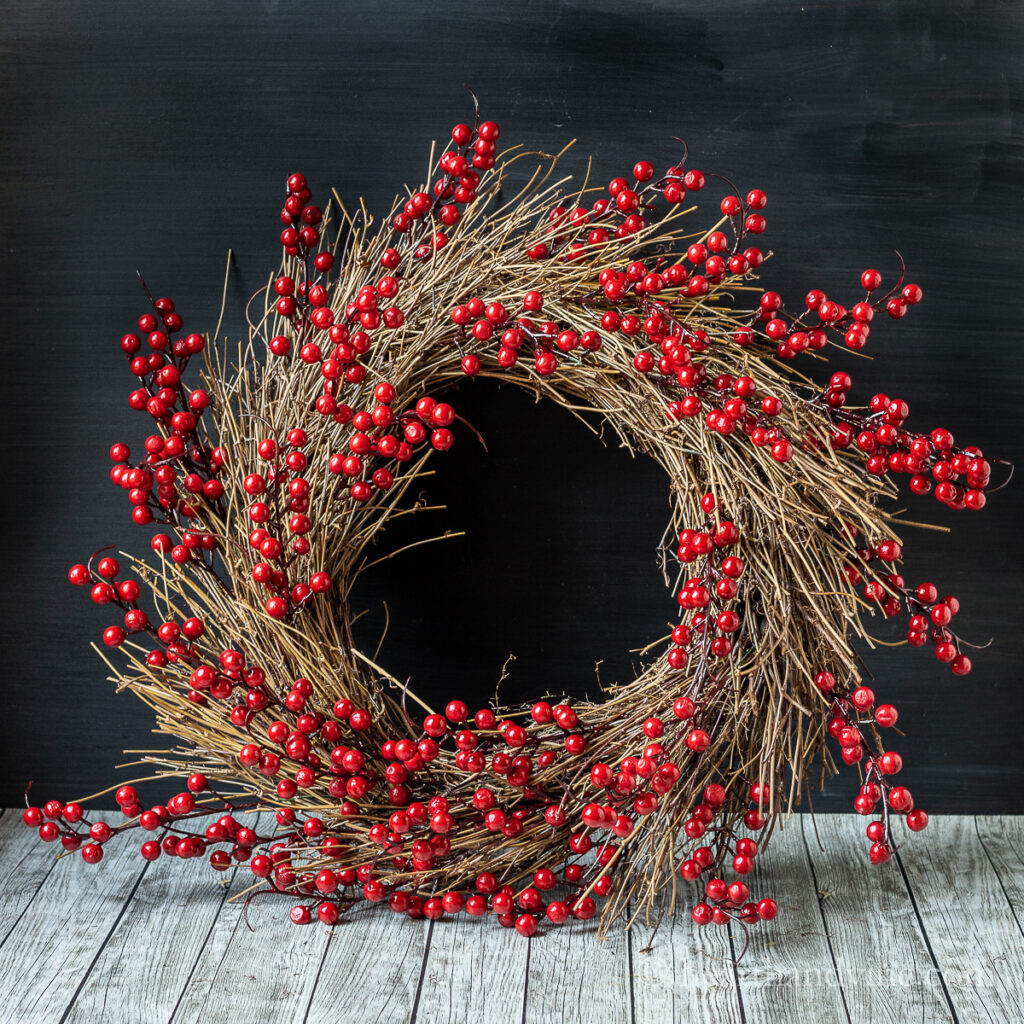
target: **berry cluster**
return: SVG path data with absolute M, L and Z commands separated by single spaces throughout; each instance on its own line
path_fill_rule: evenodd
M 877 704 L 872 688 L 861 685 L 852 690 L 837 686 L 834 676 L 829 671 L 821 671 L 816 678 L 816 684 L 822 693 L 833 698 L 827 732 L 841 745 L 841 758 L 847 764 L 864 763 L 864 781 L 854 802 L 854 808 L 859 815 L 872 815 L 880 803 L 883 817 L 868 824 L 867 835 L 872 844 L 869 853 L 871 863 L 882 864 L 891 857 L 894 847 L 889 818 L 890 812 L 904 816 L 907 828 L 914 833 L 926 829 L 929 819 L 926 812 L 915 808 L 910 790 L 903 786 L 893 785 L 889 778 L 903 769 L 902 757 L 893 750 L 880 751 L 881 743 L 873 743 L 871 736 L 865 736 L 865 729 L 877 736 L 876 726 L 888 730 L 898 721 L 898 710 L 891 704 Z
M 697 903 L 692 910 L 692 918 L 697 925 L 725 924 L 732 920 L 747 925 L 776 918 L 779 907 L 774 899 L 766 897 L 756 902 L 749 902 L 749 886 L 739 878 L 730 883 L 718 876 L 705 883 L 705 898 Z M 759 851 L 758 843 L 749 837 L 737 838 L 730 833 L 726 842 L 716 851 L 706 845 L 695 848 L 690 857 L 680 865 L 680 874 L 685 880 L 695 882 L 708 870 L 731 853 L 731 868 L 740 877 L 753 872 L 755 858 Z M 687 836 L 698 839 L 704 836 L 718 809 L 724 804 L 726 795 L 721 786 L 711 785 L 704 792 L 704 802 L 695 808 L 691 817 L 684 826 Z M 744 823 L 749 830 L 757 832 L 764 827 L 765 821 L 761 808 L 763 798 L 761 785 L 756 783 L 750 787 L 750 798 L 754 806 L 744 814 Z
M 890 618 L 905 610 L 909 615 L 906 639 L 910 646 L 921 647 L 931 641 L 937 660 L 950 665 L 953 674 L 962 676 L 971 673 L 972 661 L 961 649 L 966 642 L 948 628 L 960 607 L 959 601 L 954 595 L 946 595 L 940 601 L 938 588 L 928 581 L 914 588 L 908 587 L 902 575 L 892 572 L 876 572 L 873 579 L 865 581 L 864 576 L 868 566 L 875 561 L 891 565 L 902 557 L 902 547 L 895 539 L 888 539 L 875 546 L 858 548 L 855 553 L 856 561 L 843 566 L 843 576 L 848 583 L 854 585 L 863 584 L 861 593 L 864 599 L 880 608 L 883 615 Z M 848 532 L 855 537 L 856 529 L 848 525 Z
M 890 472 L 908 474 L 910 491 L 919 495 L 929 494 L 935 480 L 935 498 L 953 510 L 981 510 L 986 504 L 985 489 L 991 480 L 991 466 L 977 447 L 955 448 L 953 434 L 944 428 L 935 428 L 927 435 L 908 432 L 902 428 L 910 410 L 907 403 L 880 393 L 873 396 L 866 415 L 858 417 L 845 416 L 833 425 L 832 446 L 840 450 L 852 445 L 866 456 L 865 466 L 868 472 L 880 478 Z M 845 374 L 835 374 L 823 397 L 831 408 L 842 408 L 849 377 Z
M 119 442 L 110 447 L 110 456 L 114 463 L 110 475 L 113 482 L 128 491 L 133 521 L 141 525 L 194 518 L 197 505 L 217 507 L 224 495 L 224 486 L 218 475 L 223 463 L 224 451 L 206 444 L 201 420 L 211 401 L 207 391 L 199 387 L 187 393 L 181 378 L 192 356 L 203 353 L 207 340 L 197 332 L 175 339 L 183 324 L 170 298 L 151 300 L 153 311 L 138 317 L 138 333 L 126 333 L 121 340 L 121 348 L 129 360 L 129 369 L 141 384 L 129 394 L 129 407 L 149 413 L 159 431 L 144 439 L 145 458 L 136 466 L 131 466 L 129 446 Z M 217 545 L 204 537 L 187 546 L 211 550 Z M 142 334 L 151 353 L 142 356 Z

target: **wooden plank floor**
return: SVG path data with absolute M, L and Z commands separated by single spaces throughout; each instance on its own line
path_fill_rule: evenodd
M 113 847 L 99 870 L 73 857 L 55 867 L 55 857 L 10 809 L 0 815 L 0 986 L 0 1021 L 12 1024 L 154 1024 L 241 1020 L 253 1024 L 365 1024 L 372 1022 L 628 1024 L 720 1024 L 1006 1022 L 1024 1021 L 1024 818 L 939 817 L 887 866 L 867 866 L 860 821 L 851 815 L 791 819 L 759 864 L 753 890 L 775 894 L 782 910 L 775 924 L 751 929 L 747 946 L 739 928 L 696 928 L 686 914 L 662 927 L 651 946 L 643 927 L 598 942 L 594 922 L 564 926 L 532 939 L 462 916 L 441 922 L 412 922 L 384 912 L 360 912 L 334 928 L 291 926 L 279 902 L 252 905 L 248 924 L 231 896 L 251 880 L 245 867 L 215 878 L 206 866 L 164 860 L 145 865 L 130 842 Z

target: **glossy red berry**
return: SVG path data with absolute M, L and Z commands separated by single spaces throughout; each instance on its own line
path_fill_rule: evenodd
M 86 863 L 93 864 L 99 863 L 103 857 L 103 850 L 101 846 L 95 843 L 89 843 L 81 848 L 81 856 Z
M 926 828 L 929 822 L 929 815 L 923 810 L 914 808 L 906 816 L 906 823 L 908 828 L 912 831 L 921 831 Z
M 869 855 L 871 863 L 877 865 L 885 863 L 891 858 L 892 852 L 891 848 L 883 842 L 874 842 L 870 848 Z

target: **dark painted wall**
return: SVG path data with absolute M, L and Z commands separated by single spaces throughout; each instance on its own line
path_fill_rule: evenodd
M 89 645 L 109 618 L 65 582 L 66 566 L 105 544 L 144 545 L 107 480 L 107 444 L 142 429 L 124 402 L 128 386 L 116 340 L 145 307 L 133 272 L 139 267 L 156 293 L 173 295 L 190 328 L 213 329 L 227 248 L 239 258 L 229 298 L 232 318 L 277 259 L 275 218 L 285 174 L 302 168 L 322 196 L 330 185 L 380 208 L 405 180 L 419 180 L 429 144 L 470 113 L 462 82 L 470 82 L 508 139 L 551 149 L 577 136 L 576 172 L 593 151 L 601 179 L 622 172 L 641 156 L 666 164 L 685 136 L 695 165 L 769 192 L 769 242 L 777 253 L 762 279 L 797 300 L 810 285 L 841 293 L 868 264 L 892 271 L 898 246 L 927 299 L 902 325 L 883 325 L 871 338 L 873 362 L 855 361 L 861 398 L 880 387 L 911 400 L 914 425 L 943 425 L 991 453 L 1019 459 L 1024 352 L 1020 329 L 1023 8 L 1018 4 L 894 3 L 459 3 L 446 4 L 7 4 L 0 25 L 0 274 L 2 542 L 3 803 L 17 803 L 25 781 L 36 779 L 36 797 L 87 793 L 112 779 L 121 748 L 151 745 L 149 715 L 129 696 L 116 697 Z M 458 400 L 491 445 L 488 458 L 467 442 L 440 464 L 435 492 L 449 501 L 448 524 L 471 537 L 421 549 L 366 582 L 364 637 L 373 638 L 386 595 L 393 621 L 381 658 L 431 693 L 490 693 L 508 652 L 516 653 L 508 695 L 593 688 L 595 659 L 605 680 L 626 677 L 633 648 L 663 622 L 670 607 L 652 567 L 665 501 L 657 470 L 602 447 L 567 417 L 514 395 L 469 385 Z M 924 531 L 911 536 L 906 575 L 960 595 L 965 635 L 996 640 L 967 680 L 956 680 L 925 652 L 884 649 L 870 656 L 878 691 L 901 706 L 907 781 L 928 809 L 1024 811 L 1020 613 L 1023 482 L 993 497 L 984 514 L 945 514 L 933 500 L 911 502 L 914 513 L 955 529 L 951 537 Z M 854 781 L 848 778 L 831 804 L 846 808 Z

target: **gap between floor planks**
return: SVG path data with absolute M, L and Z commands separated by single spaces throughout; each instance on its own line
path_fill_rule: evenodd
M 711 1021 L 740 1024 L 790 1019 L 948 1022 L 1024 1019 L 1024 818 L 934 818 L 931 828 L 881 871 L 863 864 L 860 822 L 847 816 L 796 817 L 777 835 L 751 881 L 752 891 L 776 894 L 783 911 L 776 926 L 743 929 L 695 928 L 688 920 L 689 891 L 680 891 L 684 911 L 678 921 L 667 920 L 648 949 L 649 929 L 619 930 L 598 943 L 593 922 L 555 929 L 534 941 L 466 919 L 412 923 L 373 908 L 332 929 L 296 928 L 281 920 L 282 900 L 253 905 L 247 928 L 243 906 L 228 899 L 251 881 L 244 866 L 231 871 L 220 886 L 202 865 L 139 861 L 132 841 L 113 848 L 98 870 L 73 859 L 56 867 L 53 849 L 37 843 L 14 809 L 0 815 L 0 871 L 6 878 L 0 913 L 0 962 L 5 977 L 21 979 L 0 1004 L 0 1021 L 82 1024 L 101 1019 L 180 1024 L 242 1013 L 256 1024 L 373 1022 L 616 1022 Z

